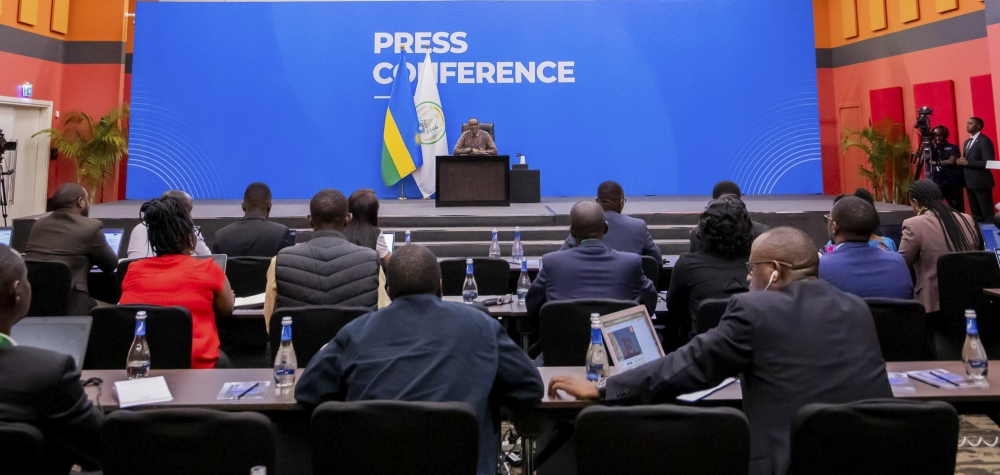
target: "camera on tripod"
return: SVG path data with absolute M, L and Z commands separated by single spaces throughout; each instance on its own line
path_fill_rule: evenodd
M 919 130 L 921 138 L 921 144 L 918 151 L 914 153 L 914 160 L 910 163 L 916 163 L 916 167 L 914 179 L 919 179 L 922 170 L 924 173 L 924 177 L 929 179 L 932 157 L 932 140 L 933 136 L 930 121 L 930 117 L 933 113 L 933 109 L 924 105 L 917 112 L 918 114 L 914 128 Z
M 933 109 L 929 107 L 925 106 L 916 111 L 918 114 L 914 128 L 920 130 L 921 137 L 922 141 L 926 141 L 929 142 L 932 137 L 932 134 L 930 124 L 930 117 L 933 113 Z
M 7 226 L 7 219 L 8 215 L 7 210 L 8 203 L 7 194 L 7 184 L 8 178 L 13 176 L 14 170 L 6 167 L 3 162 L 7 151 L 16 151 L 17 146 L 17 142 L 11 142 L 6 140 L 2 129 L 0 129 L 0 215 L 2 215 L 4 226 Z
M 0 129 L 0 160 L 4 159 L 3 158 L 3 152 L 16 150 L 17 142 L 9 142 L 6 140 L 2 129 Z

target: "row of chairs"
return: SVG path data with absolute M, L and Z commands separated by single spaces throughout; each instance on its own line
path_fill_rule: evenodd
M 313 470 L 315 475 L 414 475 L 426 473 L 469 475 L 476 473 L 478 450 L 478 424 L 472 409 L 463 403 L 365 401 L 324 403 L 315 409 L 310 424 Z M 957 451 L 958 419 L 954 408 L 942 402 L 871 400 L 842 405 L 812 404 L 802 408 L 791 426 L 792 472 L 799 475 L 912 473 L 953 474 Z M 577 416 L 575 428 L 578 470 L 581 475 L 632 474 L 636 475 L 748 473 L 750 453 L 750 429 L 744 413 L 732 408 L 700 408 L 660 405 L 631 407 L 588 407 Z M 134 474 L 139 466 L 145 474 L 248 474 L 253 466 L 263 466 L 275 474 L 277 432 L 268 417 L 252 412 L 229 413 L 194 409 L 116 411 L 108 417 L 102 429 L 104 475 Z M 50 461 L 45 456 L 45 440 L 32 425 L 0 423 L 0 447 L 17 450 L 18 456 L 6 459 L 4 465 L 18 473 L 38 473 Z M 16 464 L 25 464 L 27 470 L 19 471 Z

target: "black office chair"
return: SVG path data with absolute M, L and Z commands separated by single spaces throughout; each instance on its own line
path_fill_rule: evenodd
M 116 269 L 116 273 L 118 281 L 120 287 L 125 278 L 129 267 L 131 263 L 141 259 L 142 258 L 132 258 L 130 259 L 124 259 L 119 261 L 118 265 Z
M 539 315 L 539 340 L 545 366 L 585 366 L 587 350 L 590 344 L 590 317 L 593 312 L 603 315 L 635 307 L 637 303 L 632 301 L 608 299 L 577 299 L 547 302 L 541 307 Z
M 477 285 L 479 295 L 504 295 L 510 293 L 510 265 L 506 260 L 498 258 L 473 258 L 473 265 L 474 275 Z M 442 289 L 443 295 L 452 296 L 461 296 L 466 274 L 466 258 L 440 260 L 442 279 Z
M 478 456 L 479 430 L 476 417 L 471 407 L 464 403 L 450 402 L 359 401 L 355 402 L 329 402 L 319 405 L 313 413 L 310 426 L 312 443 L 314 475 L 421 475 L 429 473 L 452 475 L 470 475 L 476 473 Z
M 357 318 L 372 311 L 366 307 L 340 306 L 308 306 L 304 307 L 279 308 L 274 311 L 269 322 L 269 337 L 271 350 L 270 361 L 274 361 L 280 346 L 282 325 L 281 321 L 283 317 L 288 316 L 292 317 L 292 341 L 299 366 L 304 368 L 318 351 L 335 337 L 341 328 Z
M 32 288 L 32 297 L 27 316 L 65 316 L 69 314 L 69 302 L 72 283 L 72 276 L 69 268 L 64 262 L 25 259 L 28 280 Z
M 69 462 L 59 463 L 46 455 L 44 436 L 40 430 L 34 426 L 24 423 L 18 423 L 0 422 L 0 458 L 2 456 L 4 473 L 41 473 L 49 475 L 56 474 L 65 475 L 73 464 Z
M 659 278 L 661 266 L 655 258 L 651 256 L 643 255 L 642 258 L 642 269 L 645 276 L 653 282 L 655 288 L 659 289 Z
M 188 309 L 180 306 L 163 307 L 151 305 L 121 305 L 108 307 L 98 307 L 92 310 L 93 323 L 84 363 L 84 369 L 124 369 L 128 352 L 134 338 L 135 320 L 137 312 L 141 310 L 147 312 L 146 338 L 150 349 L 151 369 L 191 369 L 192 341 L 192 318 Z
M 633 407 L 616 407 L 592 406 L 585 409 L 577 416 L 575 429 L 577 468 L 580 475 L 605 475 L 614 473 L 636 475 L 736 474 L 747 473 L 750 455 L 750 437 L 748 421 L 741 411 L 731 408 L 698 408 L 667 405 L 652 405 Z
M 267 272 L 272 258 L 262 257 L 232 257 L 227 259 L 225 273 L 237 298 L 238 297 L 246 297 L 260 294 L 266 292 Z
M 864 298 L 873 315 L 877 334 L 883 357 L 885 361 L 925 361 L 931 358 L 931 353 L 927 344 L 926 333 L 926 319 L 924 306 L 917 301 L 882 298 Z
M 496 142 L 495 127 L 494 123 L 483 122 L 479 122 L 480 127 L 480 131 L 488 133 L 495 143 Z M 462 123 L 462 132 L 465 132 L 469 130 L 469 126 L 467 122 Z
M 704 333 L 718 326 L 718 325 L 728 306 L 729 302 L 728 298 L 722 299 L 707 299 L 702 301 L 699 305 L 696 311 L 696 324 L 695 333 L 698 334 Z
M 977 313 L 977 323 L 980 337 L 988 356 L 996 358 L 1000 353 L 1000 324 L 998 310 L 983 293 L 984 288 L 1000 288 L 1000 273 L 994 253 L 988 252 L 976 251 L 946 254 L 940 257 L 937 264 L 940 308 L 940 313 L 937 318 L 927 322 L 933 333 L 935 354 L 938 360 L 956 360 L 961 358 L 961 351 L 965 338 L 965 324 L 964 313 L 966 309 L 974 309 Z
M 791 427 L 791 472 L 797 475 L 884 474 L 954 474 L 956 460 L 959 422 L 955 409 L 951 405 L 938 401 L 926 402 L 886 399 L 862 401 L 843 405 L 811 404 L 800 409 Z
M 275 473 L 276 432 L 270 420 L 262 414 L 251 412 L 227 412 L 199 409 L 164 409 L 137 411 L 116 411 L 107 417 L 102 428 L 102 459 L 104 475 L 110 475 L 142 473 L 148 475 L 247 475 L 254 466 L 266 466 L 269 473 Z

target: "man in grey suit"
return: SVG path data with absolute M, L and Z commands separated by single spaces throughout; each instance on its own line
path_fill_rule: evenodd
M 611 249 L 602 240 L 608 229 L 603 208 L 595 202 L 583 201 L 575 204 L 571 211 L 571 235 L 579 244 L 571 249 L 550 253 L 543 256 L 538 275 L 527 292 L 526 303 L 528 315 L 537 315 L 542 305 L 548 301 L 587 298 L 603 298 L 633 300 L 646 306 L 652 316 L 655 310 L 657 298 L 655 286 L 643 273 L 641 259 L 638 254 L 621 252 Z
M 618 251 L 650 256 L 656 259 L 658 266 L 662 266 L 662 258 L 661 251 L 652 238 L 645 221 L 622 214 L 626 200 L 622 187 L 615 181 L 605 181 L 599 185 L 596 202 L 604 209 L 604 216 L 608 229 L 603 238 L 603 242 L 608 248 Z M 576 246 L 578 242 L 570 235 L 559 250 L 565 250 Z
M 668 402 L 680 394 L 713 387 L 727 377 L 741 375 L 743 395 L 743 409 L 749 421 L 751 433 L 750 473 L 786 475 L 790 467 L 790 429 L 793 418 L 802 406 L 812 403 L 846 403 L 863 399 L 892 397 L 871 313 L 864 301 L 817 278 L 818 258 L 813 241 L 803 231 L 781 226 L 764 234 L 754 241 L 748 263 L 751 293 L 734 295 L 718 327 L 698 336 L 688 344 L 667 356 L 597 383 L 576 376 L 554 376 L 549 383 L 549 396 L 557 398 L 559 389 L 579 398 L 599 399 L 612 404 L 644 404 Z
M 991 171 L 986 168 L 986 162 L 995 159 L 994 143 L 986 136 L 981 133 L 984 125 L 983 120 L 977 117 L 971 117 L 967 123 L 967 132 L 972 136 L 963 144 L 963 156 L 956 161 L 957 165 L 961 166 L 963 170 L 971 214 L 976 223 L 990 222 L 995 212 L 993 206 L 992 189 L 994 185 L 994 179 Z

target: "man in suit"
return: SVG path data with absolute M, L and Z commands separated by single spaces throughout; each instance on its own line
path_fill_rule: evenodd
M 105 273 L 115 272 L 118 262 L 118 257 L 107 243 L 102 231 L 102 221 L 88 218 L 90 207 L 88 194 L 85 188 L 79 184 L 69 183 L 58 187 L 51 200 L 53 211 L 50 215 L 39 220 L 32 226 L 25 250 L 26 258 L 31 259 L 63 262 L 70 268 L 72 280 L 68 314 L 73 315 L 86 315 L 98 304 L 89 295 L 88 278 L 91 267 L 96 264 Z
M 853 196 L 846 196 L 835 203 L 827 222 L 827 230 L 835 247 L 833 251 L 821 256 L 819 266 L 819 276 L 842 291 L 862 297 L 878 297 L 910 300 L 913 296 L 913 287 L 908 267 L 902 255 L 896 252 L 887 251 L 869 244 L 870 237 L 879 224 L 878 214 L 874 207 L 863 199 Z
M 71 356 L 42 349 L 20 346 L 10 338 L 11 328 L 27 314 L 31 298 L 31 287 L 27 279 L 26 267 L 18 254 L 7 246 L 0 245 L 0 382 L 0 421 L 8 423 L 24 423 L 35 427 L 41 431 L 44 438 L 47 467 L 31 467 L 23 472 L 17 469 L 16 453 L 3 462 L 4 468 L 12 473 L 67 473 L 74 463 L 95 470 L 99 460 L 100 427 L 103 421 L 103 413 L 96 410 L 86 396 L 80 381 L 81 374 Z
M 246 188 L 242 205 L 245 215 L 239 222 L 223 227 L 216 232 L 212 252 L 216 254 L 225 254 L 230 257 L 252 256 L 257 257 L 273 257 L 283 248 L 295 244 L 287 226 L 267 220 L 272 206 L 272 195 L 268 185 L 257 181 Z
M 468 122 L 469 129 L 461 134 L 453 149 L 453 155 L 497 155 L 497 148 L 492 138 L 489 133 L 480 130 L 479 121 L 475 118 L 470 118 Z
M 149 244 L 146 226 L 140 222 L 133 229 L 130 235 L 127 256 L 130 259 L 144 258 L 154 256 L 152 248 Z M 193 210 L 193 198 L 186 192 L 179 190 L 168 190 L 160 196 L 173 198 L 180 201 L 190 216 Z M 196 227 L 197 241 L 195 249 L 192 255 L 199 256 L 208 256 L 213 254 L 204 241 L 203 237 Z M 145 209 L 141 208 L 140 212 Z
M 510 339 L 502 326 L 493 318 L 472 306 L 442 301 L 440 269 L 434 254 L 420 245 L 407 245 L 394 252 L 387 268 L 388 293 L 393 302 L 387 307 L 358 318 L 341 329 L 334 339 L 312 358 L 296 386 L 295 397 L 302 405 L 313 406 L 325 401 L 389 400 L 445 402 L 454 401 L 468 403 L 474 410 L 480 425 L 478 475 L 493 475 L 497 470 L 497 442 L 490 404 L 501 404 L 507 407 L 533 406 L 540 402 L 544 389 L 539 373 L 525 353 Z
M 980 223 L 989 222 L 995 213 L 993 204 L 992 191 L 994 184 L 994 179 L 990 170 L 986 169 L 986 162 L 995 159 L 994 143 L 986 136 L 981 133 L 984 125 L 983 120 L 977 117 L 971 117 L 967 123 L 967 132 L 972 136 L 965 141 L 963 148 L 963 156 L 955 162 L 963 168 L 963 172 L 970 210 L 975 222 Z
M 608 230 L 602 240 L 608 248 L 618 251 L 651 256 L 657 261 L 658 268 L 662 266 L 662 257 L 660 249 L 655 243 L 649 231 L 645 221 L 621 214 L 623 210 L 626 200 L 622 187 L 614 181 L 605 181 L 599 185 L 596 202 L 602 207 Z M 577 241 L 570 235 L 559 250 L 564 250 L 577 246 Z
M 667 402 L 681 394 L 712 387 L 727 377 L 741 375 L 744 411 L 750 424 L 751 440 L 750 474 L 788 474 L 790 466 L 790 427 L 798 409 L 809 403 L 846 403 L 863 399 L 892 397 L 872 316 L 866 304 L 858 297 L 843 292 L 817 277 L 818 258 L 813 241 L 803 231 L 782 226 L 764 234 L 754 241 L 748 265 L 751 293 L 733 295 L 718 327 L 697 337 L 673 353 L 629 371 L 595 383 L 576 376 L 554 376 L 549 383 L 549 397 L 557 397 L 560 390 L 579 398 L 598 399 L 611 404 L 645 404 Z
M 741 190 L 736 183 L 728 180 L 719 181 L 713 188 L 712 195 L 712 202 L 726 195 L 730 195 L 742 201 L 742 197 Z M 689 237 L 690 243 L 689 252 L 693 253 L 699 251 L 699 244 L 700 240 L 698 237 L 700 230 L 696 225 L 690 232 Z M 767 225 L 755 221 L 751 221 L 754 231 L 754 236 L 759 236 L 771 228 Z
M 528 314 L 537 316 L 542 305 L 548 301 L 587 298 L 603 298 L 633 300 L 646 306 L 651 316 L 654 312 L 657 300 L 656 290 L 652 282 L 643 274 L 641 257 L 636 254 L 619 252 L 609 248 L 602 240 L 608 229 L 603 208 L 595 202 L 583 201 L 575 204 L 570 212 L 572 238 L 580 244 L 573 248 L 544 255 L 538 275 L 528 290 L 526 301 Z

